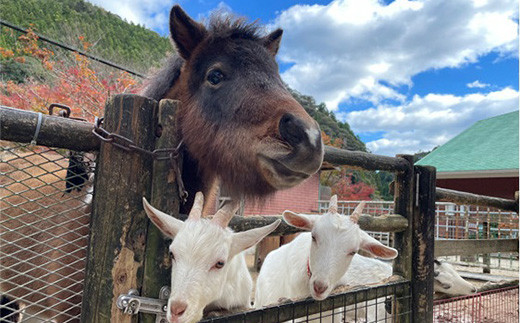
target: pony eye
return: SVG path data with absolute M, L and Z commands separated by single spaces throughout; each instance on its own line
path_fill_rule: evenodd
M 219 269 L 223 268 L 225 264 L 225 262 L 223 261 L 218 261 L 214 266 L 214 268 Z
M 224 74 L 219 70 L 212 70 L 208 73 L 207 78 L 208 82 L 213 85 L 216 85 L 220 83 L 224 78 Z

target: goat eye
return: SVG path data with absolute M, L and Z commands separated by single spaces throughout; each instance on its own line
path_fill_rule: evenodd
M 315 235 L 310 236 L 312 237 L 312 241 L 315 242 L 317 242 Z
M 213 85 L 216 85 L 220 83 L 224 78 L 224 74 L 219 70 L 212 70 L 208 73 L 207 78 L 208 82 Z
M 354 256 L 356 253 L 356 251 L 353 251 L 347 254 L 350 256 Z
M 225 264 L 225 262 L 223 261 L 218 261 L 214 266 L 214 268 L 219 269 L 223 268 Z
M 169 254 L 170 259 L 173 261 L 175 260 L 175 256 L 174 256 L 173 252 L 170 251 Z

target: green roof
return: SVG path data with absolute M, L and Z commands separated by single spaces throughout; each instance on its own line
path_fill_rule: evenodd
M 428 165 L 436 167 L 438 172 L 462 172 L 500 170 L 519 170 L 519 111 L 513 112 L 482 120 L 477 122 L 472 126 L 464 131 L 417 162 L 416 165 Z

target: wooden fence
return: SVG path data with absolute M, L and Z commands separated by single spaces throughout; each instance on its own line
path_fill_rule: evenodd
M 169 282 L 169 271 L 162 265 L 167 258 L 167 243 L 146 217 L 141 205 L 143 195 L 150 200 L 154 206 L 181 219 L 187 218 L 179 212 L 179 204 L 175 173 L 167 160 L 155 161 L 149 156 L 126 151 L 100 141 L 93 133 L 94 126 L 90 123 L 1 107 L 1 120 L 0 139 L 19 142 L 31 142 L 35 136 L 35 129 L 39 127 L 38 144 L 81 151 L 99 150 L 92 212 L 81 322 L 135 322 L 138 317 L 125 314 L 116 306 L 117 297 L 134 289 L 140 290 L 143 296 L 158 297 L 161 287 Z M 412 316 L 403 316 L 400 321 L 433 322 L 433 256 L 467 252 L 472 249 L 475 253 L 518 251 L 518 239 L 491 244 L 486 241 L 443 241 L 434 252 L 434 224 L 436 199 L 493 206 L 518 211 L 518 202 L 435 188 L 436 175 L 434 167 L 413 165 L 413 158 L 409 154 L 390 157 L 326 147 L 324 160 L 329 163 L 367 170 L 382 170 L 395 172 L 394 199 L 394 214 L 383 217 L 361 216 L 360 225 L 364 230 L 395 232 L 394 246 L 400 253 L 394 264 L 394 273 L 410 283 Z M 105 109 L 104 129 L 126 137 L 142 148 L 150 150 L 176 146 L 175 115 L 178 102 L 169 100 L 155 101 L 135 95 L 117 95 L 110 100 Z M 234 217 L 229 225 L 237 232 L 272 223 L 278 217 Z M 283 235 L 298 232 L 295 228 L 283 224 L 271 235 Z M 405 311 L 405 304 L 397 300 L 395 315 Z M 139 322 L 154 322 L 152 315 L 139 315 Z M 319 312 L 321 305 L 312 307 L 311 311 Z M 158 136 L 160 128 L 163 135 Z

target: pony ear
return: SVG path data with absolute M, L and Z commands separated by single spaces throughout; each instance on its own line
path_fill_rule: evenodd
M 145 211 L 149 218 L 160 231 L 168 237 L 173 239 L 181 228 L 182 228 L 184 224 L 182 221 L 175 218 L 167 214 L 156 209 L 149 204 L 147 200 L 143 196 L 143 206 Z
M 171 37 L 177 49 L 180 56 L 186 60 L 190 57 L 193 51 L 197 46 L 206 36 L 206 28 L 201 24 L 196 22 L 192 19 L 183 11 L 179 5 L 174 5 L 170 13 L 170 31 Z
M 361 240 L 360 249 L 366 252 L 372 256 L 378 257 L 384 259 L 393 259 L 397 257 L 398 251 L 395 249 L 384 245 L 380 242 L 372 237 L 367 233 L 363 231 L 360 231 L 361 235 Z
M 285 222 L 294 227 L 302 229 L 307 231 L 311 231 L 313 229 L 316 218 L 314 215 L 310 215 L 298 214 L 287 210 L 283 212 L 283 218 Z
M 232 243 L 230 252 L 230 256 L 236 255 L 240 252 L 245 250 L 255 245 L 259 242 L 266 236 L 277 228 L 281 222 L 280 218 L 274 222 L 266 226 L 245 231 L 244 232 L 234 233 L 232 239 Z
M 276 29 L 276 30 L 272 32 L 268 35 L 263 38 L 264 44 L 264 45 L 269 52 L 274 56 L 276 55 L 279 49 L 283 31 L 282 29 Z

